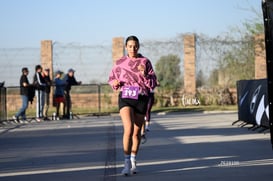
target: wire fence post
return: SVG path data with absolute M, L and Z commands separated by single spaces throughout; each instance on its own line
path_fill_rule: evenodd
M 98 109 L 100 115 L 101 112 L 101 84 L 98 84 Z
M 7 114 L 6 99 L 6 88 L 4 87 L 0 87 L 0 121 L 6 120 L 7 118 Z

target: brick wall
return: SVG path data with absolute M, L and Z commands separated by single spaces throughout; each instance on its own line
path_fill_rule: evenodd
M 267 77 L 266 63 L 265 52 L 264 35 L 265 34 L 259 34 L 254 37 L 255 47 L 255 79 L 262 79 Z
M 73 109 L 74 108 L 78 108 L 86 110 L 90 110 L 90 114 L 92 112 L 98 112 L 99 102 L 99 100 L 98 93 L 78 93 L 76 94 L 71 94 L 72 104 L 72 111 Z M 7 94 L 7 110 L 10 112 L 15 112 L 19 110 L 21 106 L 22 103 L 21 98 L 19 94 L 19 88 L 17 92 L 17 90 Z M 113 92 L 112 93 L 108 93 L 106 94 L 102 93 L 100 99 L 100 105 L 103 110 L 118 106 L 117 99 L 117 93 Z M 31 109 L 35 110 L 36 106 L 36 99 L 34 98 L 33 104 L 29 104 L 29 109 Z M 50 103 L 50 107 L 54 107 L 52 105 L 52 100 Z

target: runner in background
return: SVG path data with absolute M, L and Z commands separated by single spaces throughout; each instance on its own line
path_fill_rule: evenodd
M 148 103 L 147 110 L 145 118 L 145 126 L 144 124 L 145 128 L 145 131 L 150 131 L 150 127 L 151 111 L 152 107 L 154 103 L 154 98 L 155 100 L 154 95 L 154 90 L 151 90 L 149 93 L 149 99 Z
M 141 135 L 142 139 L 142 143 L 144 144 L 147 140 L 146 134 L 145 133 L 150 131 L 150 127 L 151 111 L 152 107 L 154 103 L 155 98 L 154 95 L 155 92 L 153 88 L 151 91 L 150 89 L 149 96 L 149 100 L 148 102 L 146 114 L 144 118 L 145 120 L 145 124 L 143 124 Z M 159 86 L 160 85 L 158 81 L 156 85 L 157 86 Z

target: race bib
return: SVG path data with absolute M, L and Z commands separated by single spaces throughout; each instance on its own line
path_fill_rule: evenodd
M 133 86 L 124 86 L 122 92 L 122 98 L 126 98 L 133 99 L 137 100 L 138 98 L 139 87 Z

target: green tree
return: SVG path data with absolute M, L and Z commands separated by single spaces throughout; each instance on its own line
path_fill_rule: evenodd
M 254 79 L 255 70 L 254 61 L 255 57 L 254 52 L 254 36 L 258 34 L 264 33 L 263 25 L 263 21 L 262 15 L 258 13 L 254 8 L 248 8 L 247 11 L 253 12 L 254 16 L 249 19 L 245 20 L 240 26 L 233 27 L 226 33 L 213 39 L 210 39 L 211 45 L 209 45 L 209 51 L 213 53 L 218 54 L 217 63 L 218 61 L 218 69 L 212 72 L 209 77 L 210 83 L 217 83 L 215 76 L 219 76 L 216 72 L 220 73 L 225 76 L 224 82 L 226 87 L 236 87 L 236 80 L 247 79 Z
M 205 85 L 206 81 L 207 81 L 205 76 L 202 70 L 199 70 L 196 77 L 196 86 L 199 87 L 203 87 L 201 86 Z
M 210 75 L 208 79 L 208 84 L 209 86 L 213 86 L 218 85 L 219 79 L 219 70 L 218 69 L 214 69 L 210 74 Z
M 236 37 L 240 37 L 238 42 L 231 45 L 230 51 L 226 52 L 219 66 L 220 69 L 225 72 L 225 75 L 229 75 L 229 81 L 227 82 L 227 86 L 232 86 L 232 87 L 236 86 L 236 81 L 242 79 L 253 79 L 255 74 L 255 70 L 254 61 L 255 57 L 254 52 L 254 36 L 258 34 L 264 33 L 262 18 L 263 17 L 259 14 L 252 7 L 252 11 L 257 16 L 251 20 L 253 21 L 246 20 L 243 24 L 243 29 L 242 27 L 240 32 L 238 27 L 230 31 L 234 31 L 233 36 Z M 230 37 L 229 40 L 233 41 L 235 39 Z
M 156 70 L 157 78 L 160 84 L 160 87 L 158 87 L 158 91 L 161 97 L 166 96 L 170 97 L 170 101 L 172 106 L 173 95 L 175 92 L 181 88 L 182 84 L 181 74 L 180 65 L 179 65 L 181 61 L 179 57 L 175 55 L 170 54 L 166 56 L 162 56 L 157 62 L 155 66 Z M 161 107 L 163 104 L 165 103 L 161 103 Z
M 235 43 L 231 44 L 230 49 L 230 51 L 226 52 L 219 64 L 219 71 L 221 71 L 229 78 L 226 78 L 225 86 L 230 87 L 235 87 L 236 85 L 236 81 L 242 79 L 253 79 L 254 77 L 254 61 L 255 57 L 254 52 L 254 42 L 252 37 L 247 36 L 246 38 L 235 44 Z

